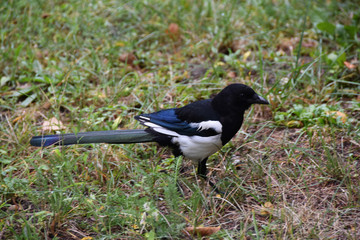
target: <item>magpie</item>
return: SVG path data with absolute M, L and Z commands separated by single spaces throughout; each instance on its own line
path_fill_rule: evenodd
M 198 165 L 197 174 L 206 180 L 206 164 L 208 157 L 222 148 L 238 131 L 243 123 L 244 113 L 253 104 L 270 104 L 267 100 L 259 95 L 250 87 L 244 84 L 234 83 L 226 87 L 211 99 L 201 100 L 191 103 L 183 107 L 167 109 L 152 113 L 139 115 L 134 118 L 148 128 L 144 129 L 99 131 L 68 134 L 37 136 L 32 137 L 30 143 L 32 146 L 45 147 L 52 145 L 64 145 L 94 143 L 125 144 L 133 143 L 156 142 L 162 146 L 167 146 L 171 148 L 175 157 L 182 155 L 191 160 Z M 209 180 L 209 184 L 216 189 L 213 183 Z

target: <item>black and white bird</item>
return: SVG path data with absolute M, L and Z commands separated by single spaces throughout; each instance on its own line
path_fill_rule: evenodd
M 267 100 L 259 95 L 250 87 L 246 85 L 235 83 L 227 86 L 219 93 L 214 98 L 210 99 L 197 101 L 180 108 L 171 108 L 148 114 L 142 114 L 135 117 L 147 129 L 101 131 L 88 132 L 73 134 L 67 134 L 36 136 L 31 139 L 30 144 L 34 146 L 43 147 L 49 146 L 54 144 L 59 145 L 63 145 L 93 143 L 109 143 L 120 144 L 150 142 L 156 142 L 163 146 L 167 146 L 171 147 L 175 156 L 182 155 L 191 160 L 198 165 L 198 174 L 202 177 L 206 179 L 206 162 L 209 156 L 221 149 L 238 131 L 243 123 L 244 113 L 252 104 L 270 104 Z

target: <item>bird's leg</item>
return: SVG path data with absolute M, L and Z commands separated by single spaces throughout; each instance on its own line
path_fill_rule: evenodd
M 205 180 L 207 181 L 208 180 L 207 175 L 207 170 L 206 163 L 208 158 L 205 158 L 205 159 L 199 162 L 198 165 L 198 169 L 197 174 Z M 216 193 L 221 194 L 222 194 L 216 186 L 210 179 L 209 181 L 209 185 L 214 189 Z
M 181 187 L 181 184 L 179 182 L 178 177 L 179 179 L 179 174 L 181 173 L 183 169 L 182 164 L 182 157 L 180 156 L 176 156 L 175 159 L 176 159 L 175 176 L 177 188 L 178 192 L 183 196 L 185 196 L 184 192 Z
M 207 171 L 206 163 L 208 158 L 205 158 L 205 159 L 199 162 L 198 165 L 197 174 L 204 179 L 207 180 L 207 175 L 206 177 Z

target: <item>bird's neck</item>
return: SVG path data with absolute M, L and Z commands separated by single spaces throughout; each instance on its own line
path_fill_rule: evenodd
M 229 93 L 226 93 L 222 91 L 212 99 L 211 104 L 214 109 L 222 116 L 230 115 L 232 114 L 243 115 L 245 111 L 252 105 L 244 102 L 239 104 L 234 97 L 234 96 Z
M 214 110 L 218 113 L 220 117 L 220 121 L 223 127 L 222 131 L 222 135 L 221 139 L 224 146 L 236 133 L 237 133 L 241 126 L 243 122 L 244 112 L 251 106 L 247 104 L 240 105 L 235 103 L 233 98 L 229 95 L 221 93 L 214 97 L 211 103 Z

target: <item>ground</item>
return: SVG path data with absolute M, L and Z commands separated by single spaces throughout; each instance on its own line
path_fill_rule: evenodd
M 0 2 L 0 42 L 1 46 L 0 77 L 0 190 L 1 194 L 0 221 L 0 239 L 201 239 L 201 234 L 192 237 L 187 227 L 205 227 L 210 239 L 359 239 L 360 205 L 360 86 L 359 43 L 360 11 L 357 3 L 349 1 L 240 1 L 90 1 L 11 1 Z M 143 128 L 132 117 L 166 108 L 179 107 L 194 101 L 211 97 L 229 84 L 233 82 L 247 84 L 270 102 L 270 106 L 255 106 L 246 112 L 244 124 L 238 134 L 208 161 L 209 177 L 223 193 L 218 194 L 205 182 L 195 175 L 196 169 L 188 159 L 173 157 L 169 150 L 152 143 L 123 145 L 95 144 L 40 148 L 30 146 L 29 141 L 34 135 L 87 131 Z

